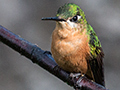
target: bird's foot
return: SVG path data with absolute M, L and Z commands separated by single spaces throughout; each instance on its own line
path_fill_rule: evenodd
M 83 79 L 84 75 L 83 73 L 70 73 L 70 78 L 73 80 L 75 85 L 74 84 L 75 88 L 74 86 L 75 90 L 80 90 L 80 87 L 78 86 L 82 79 Z
M 76 79 L 77 81 L 80 77 L 84 76 L 84 74 L 78 73 L 70 73 L 70 78 L 71 76 L 72 80 Z
M 84 76 L 83 74 L 76 82 L 74 85 L 75 90 L 82 90 L 80 84 Z M 85 88 L 85 90 L 86 90 L 86 89 Z
M 81 73 L 70 73 L 70 77 L 75 78 L 79 78 L 81 75 Z
M 77 84 L 79 84 L 85 75 L 83 73 L 83 75 L 81 75 L 81 78 L 80 76 L 76 83 Z

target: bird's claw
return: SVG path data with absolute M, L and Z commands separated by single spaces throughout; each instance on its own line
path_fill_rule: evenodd
M 84 74 L 78 73 L 70 73 L 70 78 L 71 76 L 72 80 L 74 79 L 79 80 L 80 77 L 84 76 Z
M 79 78 L 77 77 L 81 76 L 81 73 L 70 73 L 70 77 L 75 78 Z

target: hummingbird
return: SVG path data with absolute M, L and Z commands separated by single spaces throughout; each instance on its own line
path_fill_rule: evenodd
M 90 79 L 101 85 L 105 86 L 104 78 L 104 74 L 103 59 L 104 55 L 101 44 L 98 38 L 98 37 L 93 29 L 90 24 L 89 25 L 87 21 L 84 13 L 81 8 L 77 5 L 73 3 L 69 3 L 64 5 L 59 8 L 55 17 L 43 17 L 42 20 L 47 20 L 56 21 L 56 26 L 53 32 L 52 31 L 52 36 L 51 49 L 52 55 L 59 67 L 68 72 L 73 73 L 81 73 L 81 75 L 85 75 Z

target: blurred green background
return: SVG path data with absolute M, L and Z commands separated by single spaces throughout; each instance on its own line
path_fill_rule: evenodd
M 120 0 L 34 0 L 0 0 L 0 25 L 1 25 L 15 33 L 19 35 L 23 38 L 37 45 L 44 50 L 50 50 L 50 46 L 51 36 L 52 32 L 55 27 L 55 22 L 44 21 L 40 21 L 42 17 L 48 17 L 55 16 L 56 12 L 58 8 L 66 3 L 72 3 L 70 2 L 77 4 L 82 8 L 86 15 L 87 20 L 92 27 L 93 25 L 93 27 L 97 34 L 102 44 L 103 49 L 105 54 L 104 62 L 105 70 L 105 75 L 106 87 L 110 89 L 111 90 L 119 90 L 120 72 L 120 28 L 119 30 L 120 24 Z M 0 90 L 54 90 L 72 90 L 74 89 L 68 86 L 68 85 L 64 83 L 35 64 L 34 64 L 29 60 L 23 56 L 13 50 L 7 46 L 0 42 Z

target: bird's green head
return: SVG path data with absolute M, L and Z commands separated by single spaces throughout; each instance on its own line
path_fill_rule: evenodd
M 84 24 L 82 23 L 86 24 L 87 23 L 84 12 L 82 10 L 78 5 L 71 3 L 67 3 L 69 4 L 65 4 L 65 5 L 60 7 L 57 12 L 56 17 L 52 17 L 42 18 L 42 20 L 53 20 L 59 22 L 57 23 L 65 22 L 71 26 L 74 27 L 78 24 Z
M 69 19 L 74 22 L 80 22 L 82 20 L 86 20 L 85 15 L 81 8 L 77 5 L 72 3 L 67 3 L 69 4 L 66 4 L 58 9 L 57 14 L 56 16 L 65 20 Z

